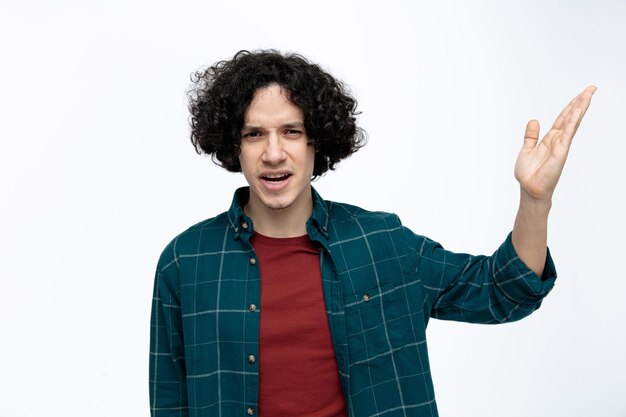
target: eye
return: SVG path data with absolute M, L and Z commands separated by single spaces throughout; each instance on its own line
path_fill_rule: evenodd
M 260 137 L 261 133 L 258 131 L 251 131 L 246 133 L 241 137 L 244 138 L 256 138 Z
M 295 129 L 288 129 L 286 132 L 286 134 L 290 136 L 294 136 L 301 135 L 303 132 L 299 130 Z

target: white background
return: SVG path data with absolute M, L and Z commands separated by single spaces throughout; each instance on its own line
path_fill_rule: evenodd
M 492 327 L 432 321 L 428 329 L 433 374 L 441 416 L 460 416 L 626 416 L 626 316 L 624 263 L 626 152 L 626 1 L 410 2 L 269 1 L 175 2 L 134 1 L 83 2 L 6 1 L 0 7 L 0 196 L 1 200 L 0 235 L 0 417 L 41 416 L 148 416 L 149 314 L 154 271 L 160 251 L 180 230 L 227 209 L 234 188 L 244 184 L 243 176 L 227 173 L 196 153 L 189 142 L 185 93 L 192 70 L 231 56 L 239 49 L 274 48 L 302 53 L 348 83 L 364 111 L 359 121 L 369 134 L 369 144 L 315 184 L 325 198 L 398 213 L 406 225 L 458 252 L 492 253 L 512 227 L 519 192 L 512 171 L 527 119 L 538 118 L 545 132 L 563 106 L 589 83 L 599 86 L 591 107 L 579 130 L 554 199 L 548 240 L 561 278 L 539 312 L 518 323 Z

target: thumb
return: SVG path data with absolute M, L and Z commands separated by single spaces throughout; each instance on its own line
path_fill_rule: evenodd
M 538 121 L 533 119 L 528 122 L 525 130 L 524 139 L 524 143 L 523 148 L 533 148 L 537 146 L 539 135 L 540 126 Z

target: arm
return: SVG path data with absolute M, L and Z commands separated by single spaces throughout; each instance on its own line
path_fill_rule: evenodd
M 570 102 L 557 118 L 549 131 L 539 143 L 539 124 L 535 119 L 528 122 L 525 133 L 524 142 L 515 166 L 515 176 L 520 184 L 520 203 L 512 234 L 513 245 L 522 262 L 541 278 L 546 259 L 547 237 L 547 221 L 552 202 L 552 196 L 561 174 L 574 135 L 589 105 L 596 88 L 592 86 L 587 88 Z
M 414 235 L 407 228 L 408 245 L 417 249 L 418 260 L 416 271 L 425 293 L 424 306 L 426 315 L 439 319 L 488 324 L 494 324 L 515 321 L 527 316 L 540 307 L 542 299 L 551 291 L 556 278 L 556 272 L 548 251 L 546 255 L 544 280 L 537 279 L 535 275 L 519 258 L 513 247 L 510 234 L 500 247 L 490 256 L 477 256 L 447 251 L 440 244 L 422 236 Z
M 156 273 L 151 315 L 149 381 L 150 406 L 151 416 L 174 416 L 181 417 L 188 416 L 188 409 L 186 376 L 181 309 L 178 294 L 178 273 L 176 261 L 165 253 L 174 253 L 169 246 L 162 255 Z
M 520 184 L 521 192 L 520 205 L 512 233 L 495 253 L 489 257 L 453 253 L 445 250 L 438 243 L 419 237 L 413 244 L 419 251 L 417 271 L 426 293 L 425 307 L 430 316 L 442 319 L 484 323 L 498 323 L 517 320 L 527 315 L 540 306 L 542 300 L 552 287 L 557 276 L 547 248 L 547 220 L 553 193 L 563 168 L 572 139 L 590 103 L 595 87 L 589 87 L 568 104 L 542 141 L 538 143 L 539 125 L 535 119 L 529 122 L 526 129 L 524 144 L 516 163 L 515 175 Z

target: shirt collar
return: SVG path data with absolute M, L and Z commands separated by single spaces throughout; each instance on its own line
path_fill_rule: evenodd
M 249 241 L 253 231 L 253 221 L 244 212 L 243 208 L 249 199 L 249 187 L 242 187 L 235 191 L 230 208 L 227 213 L 231 229 L 233 231 L 235 239 L 242 237 Z M 321 198 L 315 189 L 311 186 L 313 202 L 313 212 L 306 224 L 306 229 L 309 236 L 312 240 L 317 241 L 327 247 L 329 220 L 327 202 Z

